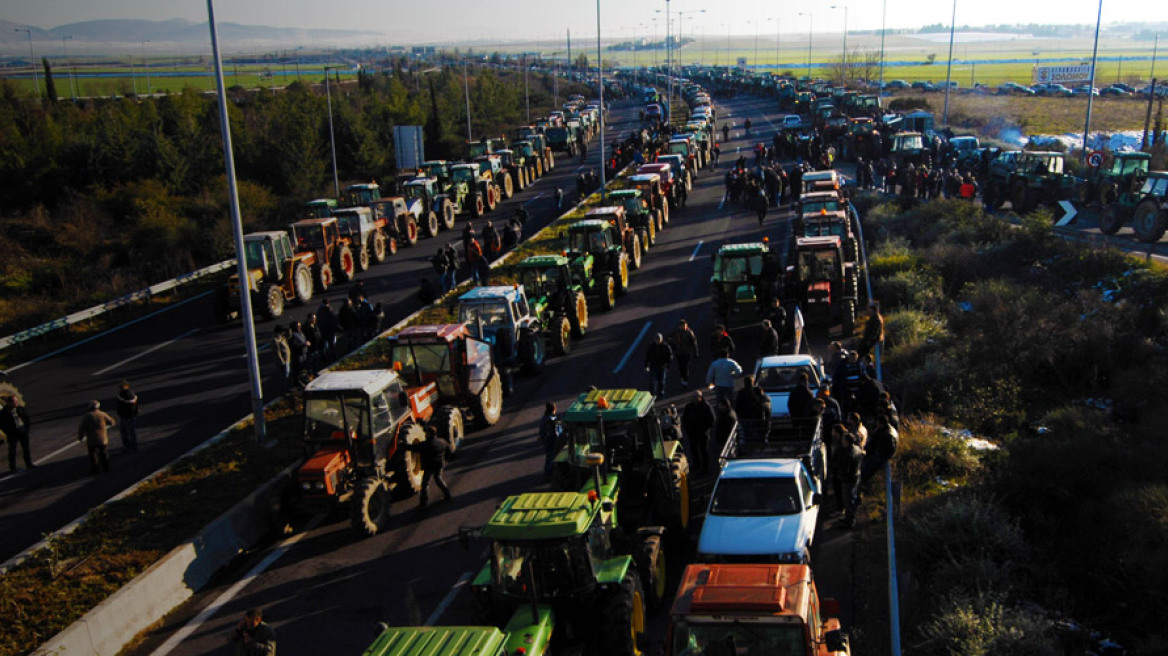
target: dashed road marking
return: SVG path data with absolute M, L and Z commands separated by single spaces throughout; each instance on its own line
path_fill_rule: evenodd
M 639 344 L 646 334 L 649 329 L 652 325 L 652 321 L 647 321 L 646 323 L 626 353 L 613 371 L 613 374 L 617 374 L 625 365 L 637 348 Z

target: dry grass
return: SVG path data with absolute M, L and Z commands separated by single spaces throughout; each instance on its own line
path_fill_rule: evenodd
M 955 129 L 975 131 L 984 136 L 995 137 L 1005 128 L 1016 127 L 1024 134 L 1046 134 L 1081 133 L 1084 126 L 1087 99 L 1083 97 L 1067 98 L 956 94 L 950 96 L 950 122 Z M 1103 97 L 1095 99 L 1092 109 L 1092 131 L 1142 130 L 1147 108 L 1146 100 L 1139 98 L 1120 98 Z M 932 93 L 897 97 L 921 98 L 929 102 L 933 110 L 939 113 L 943 107 L 943 94 Z

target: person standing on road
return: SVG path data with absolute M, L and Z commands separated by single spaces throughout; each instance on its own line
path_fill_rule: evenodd
M 884 341 L 884 320 L 879 310 L 879 306 L 878 302 L 873 302 L 869 307 L 869 316 L 865 326 L 864 332 L 858 352 L 861 358 L 869 353 Z
M 123 448 L 126 452 L 138 452 L 138 445 L 136 423 L 139 410 L 139 400 L 127 380 L 122 380 L 117 395 L 117 406 L 116 411 L 120 421 L 119 426 Z
M 562 434 L 563 428 L 559 421 L 556 404 L 548 401 L 545 405 L 545 412 L 539 427 L 539 437 L 544 450 L 545 457 L 544 468 L 544 479 L 550 479 L 553 461 L 559 449 L 560 438 Z
M 732 406 L 729 397 L 718 400 L 716 411 L 714 434 L 714 458 L 717 459 L 723 451 L 726 444 L 738 424 L 738 418 Z
M 714 143 L 712 148 L 711 167 L 717 167 L 720 156 L 721 151 L 719 143 Z
M 666 381 L 668 369 L 673 360 L 673 351 L 665 341 L 662 333 L 656 333 L 653 342 L 647 347 L 645 362 L 645 370 L 650 373 L 650 390 L 654 397 L 660 399 L 666 394 Z
M 287 330 L 284 326 L 278 325 L 273 329 L 273 336 L 271 342 L 271 347 L 277 363 L 280 367 L 283 382 L 285 386 L 290 385 L 292 379 L 291 374 L 291 365 L 292 359 L 290 346 L 287 337 Z
M 863 461 L 859 484 L 861 489 L 867 486 L 869 480 L 889 462 L 896 452 L 899 442 L 899 433 L 891 426 L 889 416 L 883 412 L 876 416 L 876 426 L 870 437 Z
M 862 466 L 865 458 L 864 452 L 860 447 L 860 437 L 856 434 L 848 431 L 840 424 L 833 429 L 833 437 L 838 435 L 838 439 L 834 439 L 836 455 L 831 459 L 833 486 L 839 511 L 843 513 L 843 526 L 851 529 L 854 525 L 858 499 L 857 495 Z
M 296 321 L 291 321 L 289 327 L 288 337 L 287 339 L 291 354 L 291 375 L 293 381 L 298 381 L 302 370 L 306 368 L 309 349 L 313 347 L 301 330 L 301 324 Z
M 31 459 L 30 452 L 30 436 L 31 422 L 27 411 L 17 396 L 13 394 L 6 399 L 4 407 L 0 412 L 0 433 L 4 434 L 8 442 L 8 458 L 10 473 L 16 473 L 16 456 L 17 446 L 20 446 L 26 468 L 30 470 L 36 468 Z
M 341 327 L 336 315 L 332 310 L 329 299 L 323 298 L 316 312 L 318 325 L 320 330 L 322 351 L 325 355 L 326 361 L 334 358 L 337 336 L 341 331 Z
M 302 327 L 302 331 L 311 346 L 308 350 L 308 365 L 313 371 L 317 370 L 323 366 L 325 355 L 323 345 L 322 333 L 315 313 L 308 314 Z
M 780 350 L 780 343 L 779 336 L 769 319 L 765 319 L 761 322 L 762 332 L 759 349 L 761 358 L 778 355 Z
M 438 436 L 436 430 L 432 425 L 425 428 L 426 440 L 420 443 L 406 445 L 406 449 L 419 453 L 423 475 L 419 495 L 419 509 L 424 510 L 428 507 L 428 490 L 430 481 L 433 480 L 444 495 L 444 499 L 448 501 L 452 498 L 452 494 L 443 476 L 445 464 L 452 451 L 451 446 L 448 441 Z
M 563 199 L 564 195 L 562 190 L 560 187 L 556 187 L 554 192 L 554 196 L 556 207 L 557 212 L 562 211 Z
M 458 266 L 457 255 L 452 244 L 448 243 L 443 247 L 443 256 L 445 260 L 445 272 L 442 279 L 442 284 L 443 294 L 448 293 L 454 289 L 457 283 L 457 274 Z
M 344 334 L 344 343 L 343 350 L 347 352 L 352 349 L 355 344 L 358 332 L 360 328 L 360 322 L 356 308 L 352 299 L 346 297 L 338 313 L 339 324 Z
M 707 472 L 709 465 L 709 434 L 716 421 L 714 411 L 705 400 L 701 390 L 696 390 L 694 397 L 685 407 L 682 413 L 681 422 L 684 434 L 687 440 L 695 471 L 702 473 Z
M 237 656 L 276 656 L 276 638 L 274 630 L 271 626 L 263 621 L 262 609 L 258 608 L 253 608 L 246 611 L 244 618 L 237 623 L 233 637 L 232 642 L 237 644 L 236 652 Z
M 686 319 L 681 319 L 677 328 L 671 336 L 672 347 L 679 371 L 679 377 L 683 388 L 688 387 L 691 358 L 698 356 L 698 343 L 694 332 L 689 327 Z
M 730 124 L 725 122 L 722 127 L 723 141 L 729 142 Z
M 100 410 L 100 401 L 94 400 L 89 403 L 89 410 L 81 419 L 78 430 L 78 441 L 86 441 L 91 471 L 91 475 L 109 471 L 108 441 L 108 428 L 115 426 L 116 422 L 110 415 Z
M 741 367 L 735 360 L 731 359 L 728 352 L 722 351 L 720 357 L 712 362 L 707 372 L 706 383 L 716 391 L 717 398 L 728 402 L 733 399 L 735 383 L 735 379 L 742 375 L 743 371 Z
M 810 415 L 810 404 L 815 398 L 809 386 L 809 377 L 804 370 L 798 373 L 797 384 L 790 392 L 788 398 L 788 413 L 791 418 L 796 418 L 805 417 Z
M 722 324 L 717 324 L 710 341 L 710 349 L 713 354 L 718 354 L 725 352 L 728 356 L 733 354 L 735 350 L 735 343 Z
M 582 164 L 586 163 L 588 150 L 586 144 L 581 140 L 579 144 L 580 158 L 580 163 Z

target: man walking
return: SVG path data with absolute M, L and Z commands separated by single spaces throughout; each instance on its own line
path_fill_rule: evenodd
M 735 379 L 743 373 L 741 366 L 734 360 L 730 358 L 728 353 L 723 351 L 720 357 L 712 362 L 707 372 L 706 383 L 714 389 L 719 403 L 723 400 L 730 402 L 733 398 L 734 393 Z
M 765 319 L 761 322 L 762 330 L 762 334 L 760 340 L 760 358 L 778 355 L 780 351 L 778 334 L 773 327 L 769 319 Z
M 656 333 L 653 342 L 647 347 L 645 362 L 645 370 L 650 373 L 650 392 L 657 398 L 664 397 L 666 390 L 666 381 L 668 369 L 673 360 L 673 350 L 664 341 L 662 333 Z
M 447 501 L 452 498 L 452 494 L 443 476 L 446 461 L 452 452 L 451 446 L 448 441 L 438 436 L 436 430 L 433 426 L 427 426 L 426 431 L 426 440 L 420 443 L 406 446 L 407 450 L 418 452 L 423 473 L 419 495 L 419 509 L 424 510 L 428 507 L 428 489 L 431 479 L 435 482 Z
M 558 417 L 556 403 L 548 401 L 545 406 L 545 412 L 539 427 L 539 436 L 545 453 L 544 474 L 545 479 L 550 479 L 553 461 L 559 448 L 559 440 L 563 429 Z
M 848 431 L 841 425 L 836 425 L 834 433 L 839 436 L 835 456 L 831 459 L 833 484 L 838 509 L 843 513 L 843 526 L 850 528 L 854 527 L 857 502 L 857 489 L 859 484 L 862 465 L 865 456 L 860 446 L 860 437 L 856 434 Z
M 879 310 L 879 303 L 873 302 L 869 307 L 869 315 L 858 352 L 861 358 L 883 343 L 884 339 L 884 320 Z
M 870 479 L 888 463 L 897 450 L 899 442 L 899 433 L 890 425 L 890 419 L 887 414 L 881 413 L 876 416 L 876 428 L 870 437 L 863 460 L 860 481 L 860 488 L 865 487 Z
M 108 443 L 108 428 L 116 425 L 116 421 L 109 415 L 101 410 L 99 401 L 94 400 L 89 403 L 89 410 L 81 419 L 78 430 L 78 441 L 86 441 L 91 470 L 91 475 L 109 471 Z
M 709 465 L 709 433 L 715 422 L 716 418 L 713 410 L 705 400 L 701 390 L 697 390 L 693 399 L 684 408 L 681 420 L 682 427 L 689 446 L 691 456 L 695 470 L 700 473 L 707 472 Z
M 263 621 L 262 610 L 258 608 L 253 608 L 246 611 L 245 616 L 236 626 L 232 641 L 237 643 L 237 656 L 276 656 L 276 640 L 275 633 L 271 626 Z
M 688 382 L 691 359 L 698 355 L 698 344 L 695 333 L 689 327 L 686 319 L 680 319 L 678 327 L 671 336 L 674 357 L 676 358 L 681 383 L 683 388 L 688 387 Z
M 139 410 L 139 401 L 128 381 L 123 380 L 118 390 L 116 411 L 120 421 L 119 426 L 123 447 L 126 452 L 138 452 L 138 445 L 136 423 Z
M 291 349 L 287 337 L 287 330 L 284 326 L 276 325 L 273 331 L 273 336 L 271 341 L 272 351 L 280 368 L 283 383 L 286 387 L 291 384 L 291 361 L 292 363 Z
M 31 470 L 36 467 L 32 462 L 30 455 L 30 444 L 29 439 L 31 423 L 27 411 L 17 396 L 14 394 L 8 397 L 3 408 L 0 412 L 0 433 L 4 434 L 8 442 L 8 460 L 11 474 L 16 471 L 16 456 L 17 446 L 20 446 L 26 468 Z

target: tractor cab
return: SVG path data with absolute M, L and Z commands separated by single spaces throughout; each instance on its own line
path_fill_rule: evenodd
M 530 372 L 537 372 L 542 365 L 545 355 L 542 328 L 529 303 L 523 286 L 517 284 L 513 286 L 499 286 L 477 287 L 460 296 L 458 302 L 458 321 L 466 325 L 472 336 L 495 347 L 495 361 L 501 364 L 520 364 Z
M 357 207 L 368 206 L 381 198 L 380 188 L 377 183 L 365 183 L 351 185 L 346 188 L 343 195 L 344 207 Z
M 245 261 L 251 278 L 255 279 L 258 273 L 260 279 L 278 281 L 284 278 L 285 263 L 293 257 L 292 247 L 287 233 L 273 231 L 248 234 L 244 240 Z
M 305 209 L 304 218 L 326 218 L 332 215 L 332 211 L 337 207 L 337 200 L 329 198 L 313 199 L 305 203 Z
M 431 383 L 436 384 L 440 403 L 446 405 L 467 405 L 469 397 L 477 397 L 492 378 L 494 370 L 490 344 L 471 336 L 466 324 L 412 325 L 389 339 L 392 345 L 391 358 L 395 372 L 412 388 L 422 387 Z
M 323 256 L 323 253 L 332 251 L 340 241 L 340 236 L 338 220 L 334 217 L 323 219 L 307 219 L 291 224 L 292 235 L 296 245 L 296 252 L 316 251 L 320 254 L 319 261 L 328 261 L 329 258 Z
M 711 300 L 717 317 L 721 318 L 727 327 L 755 323 L 763 318 L 759 300 L 760 291 L 771 298 L 777 297 L 776 280 L 779 271 L 778 260 L 767 241 L 750 243 L 724 244 L 713 254 L 713 274 L 711 278 Z
M 450 163 L 445 160 L 422 161 L 421 168 L 425 177 L 434 178 L 438 184 L 443 186 L 448 185 L 452 177 Z
M 532 141 L 525 140 L 513 141 L 510 148 L 513 153 L 512 158 L 515 154 L 525 159 L 530 160 L 538 158 L 539 156 L 536 152 Z
M 628 178 L 634 189 L 639 190 L 644 198 L 648 200 L 650 207 L 657 209 L 663 208 L 666 201 L 665 191 L 660 174 L 645 172 L 647 173 L 639 173 Z
M 567 257 L 560 255 L 541 255 L 527 258 L 519 264 L 519 275 L 521 284 L 530 297 L 538 315 L 544 314 L 538 306 L 574 287 Z
M 570 226 L 568 234 L 568 251 L 573 257 L 586 253 L 596 256 L 605 255 L 609 252 L 621 248 L 621 243 L 615 226 L 604 220 L 587 220 L 576 222 Z
M 462 185 L 466 185 L 468 189 L 476 189 L 480 169 L 478 165 L 474 164 L 462 164 L 451 167 L 452 180 L 457 184 Z
M 610 200 L 619 204 L 625 211 L 627 217 L 633 222 L 634 217 L 641 217 L 650 215 L 652 210 L 645 194 L 639 189 L 626 189 L 611 192 L 609 195 Z
M 437 194 L 436 186 L 438 181 L 433 177 L 420 177 L 407 182 L 404 186 L 403 190 L 405 198 L 410 202 L 418 201 L 424 204 L 434 198 Z

